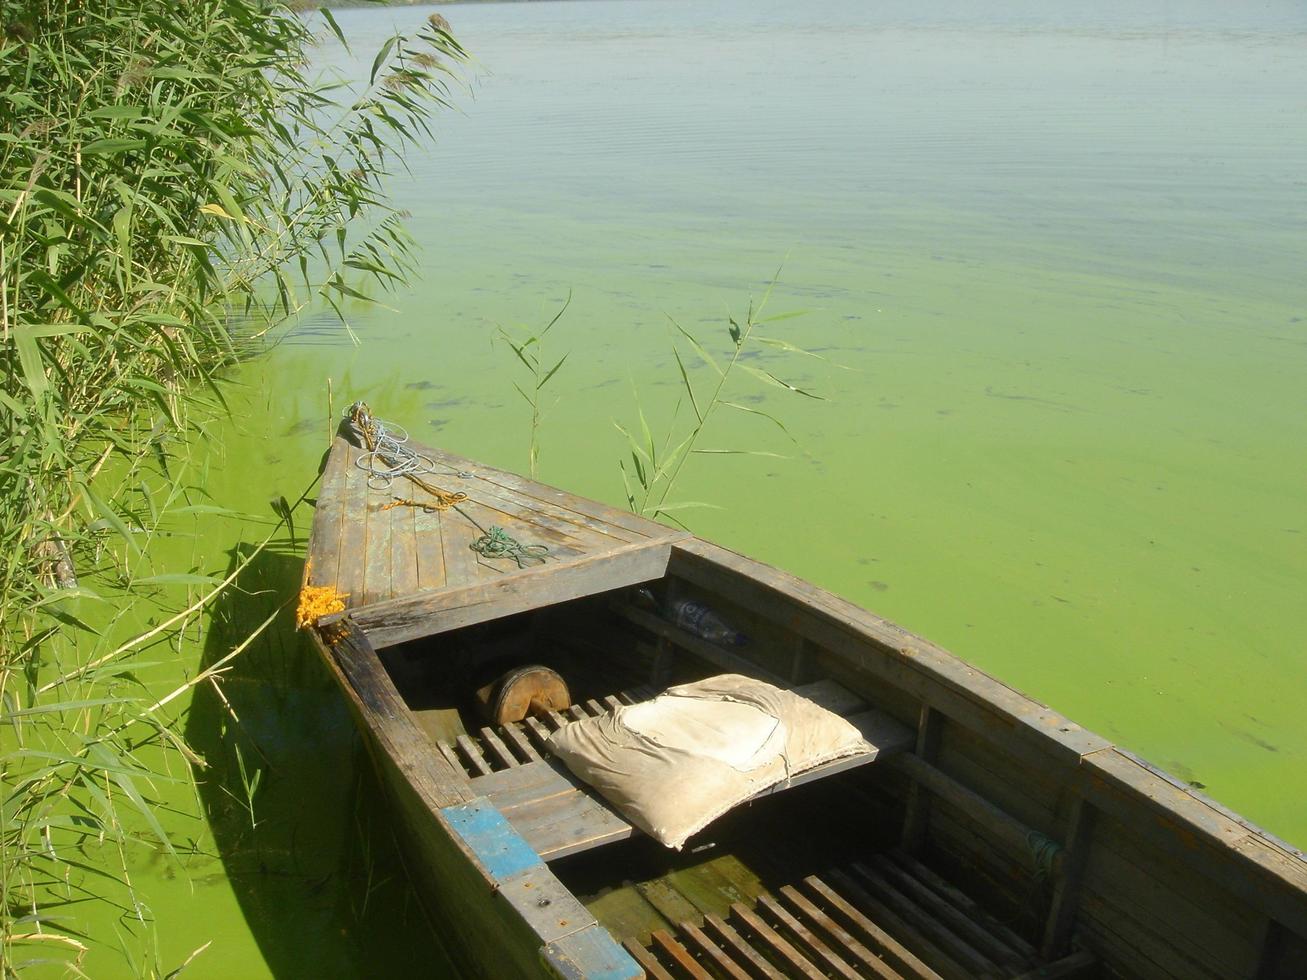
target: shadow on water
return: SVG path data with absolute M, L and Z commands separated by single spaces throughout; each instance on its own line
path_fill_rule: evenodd
M 226 671 L 220 690 L 209 684 L 197 690 L 186 724 L 185 737 L 209 765 L 198 777 L 200 794 L 224 869 L 271 974 L 278 978 L 391 976 L 416 971 L 425 976 L 452 977 L 456 975 L 407 879 L 382 794 L 344 700 L 310 644 L 295 630 L 290 607 Z M 214 613 L 200 669 L 211 665 L 247 637 L 299 586 L 303 556 L 270 548 L 252 559 Z M 233 549 L 229 571 L 250 555 L 250 546 Z

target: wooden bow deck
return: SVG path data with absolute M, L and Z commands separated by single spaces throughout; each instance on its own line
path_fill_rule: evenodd
M 369 473 L 357 464 L 366 451 L 352 441 L 347 423 L 335 439 L 325 463 L 309 549 L 308 584 L 333 587 L 345 596 L 346 612 L 367 634 L 376 648 L 597 592 L 658 579 L 665 573 L 671 543 L 688 535 L 639 517 L 452 454 L 418 445 L 411 447 L 434 461 L 434 472 L 422 475 L 424 481 L 449 494 L 464 493 L 467 499 L 445 510 L 430 492 L 401 476 L 384 488 L 369 487 Z M 512 558 L 488 559 L 472 549 L 473 542 L 497 526 L 523 544 L 542 544 L 549 549 L 544 562 L 520 567 Z

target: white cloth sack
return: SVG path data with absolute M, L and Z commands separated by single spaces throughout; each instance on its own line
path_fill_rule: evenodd
M 733 807 L 790 776 L 832 760 L 871 749 L 856 728 L 844 719 L 796 694 L 742 675 L 726 674 L 670 688 L 653 700 L 618 708 L 613 713 L 572 723 L 549 736 L 550 747 L 577 777 L 593 787 L 630 822 L 665 845 L 679 850 L 687 839 Z

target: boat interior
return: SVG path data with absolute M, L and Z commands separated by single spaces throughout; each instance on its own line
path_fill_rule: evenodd
M 929 844 L 910 777 L 886 762 L 915 748 L 914 705 L 849 670 L 833 671 L 833 661 L 798 634 L 744 607 L 670 576 L 646 589 L 621 589 L 390 646 L 379 652 L 383 664 L 431 747 L 467 778 L 476 795 L 488 797 L 563 883 L 653 977 L 991 977 L 1093 975 L 1094 957 L 1073 949 L 1039 950 L 1049 891 L 1038 871 L 1001 881 Z M 563 724 L 652 697 L 667 686 L 726 672 L 744 673 L 799 692 L 860 727 L 874 750 L 796 775 L 779 790 L 755 797 L 695 835 L 679 853 L 643 836 L 549 755 L 546 738 Z M 566 680 L 570 705 L 506 724 L 490 724 L 480 691 L 493 679 L 529 665 L 548 666 Z M 748 637 L 742 646 L 721 647 L 672 624 L 658 610 L 688 596 L 707 604 Z

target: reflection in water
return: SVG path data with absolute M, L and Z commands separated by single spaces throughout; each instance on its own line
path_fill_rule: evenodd
M 232 664 L 219 686 L 205 686 L 196 691 L 184 733 L 206 763 L 198 788 L 223 868 L 267 967 L 278 978 L 401 975 L 417 969 L 425 976 L 452 976 L 429 922 L 408 887 L 382 796 L 343 700 L 315 651 L 294 629 L 291 611 L 284 608 L 275 625 Z M 213 615 L 201 670 L 226 654 L 298 590 L 302 568 L 301 552 L 271 548 L 253 558 Z M 251 550 L 242 545 L 233 552 L 230 572 Z

